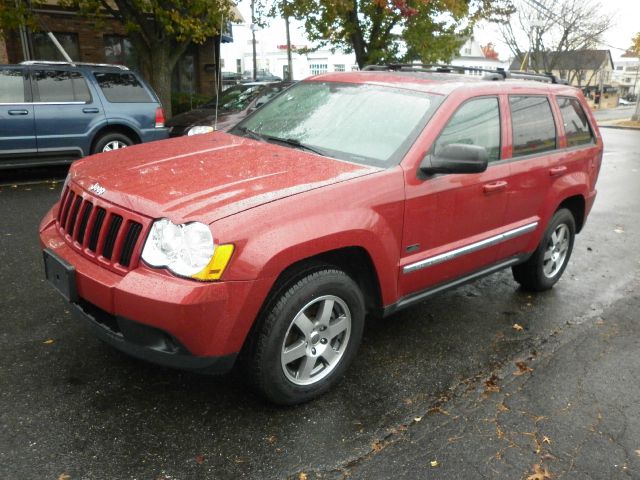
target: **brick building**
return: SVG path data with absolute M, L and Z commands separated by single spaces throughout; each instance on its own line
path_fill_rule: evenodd
M 99 26 L 96 20 L 78 15 L 75 11 L 52 5 L 45 8 L 34 9 L 42 31 L 34 31 L 24 28 L 21 36 L 20 31 L 8 32 L 3 41 L 0 37 L 0 63 L 18 63 L 24 60 L 65 60 L 47 35 L 47 31 L 52 32 L 73 60 L 81 62 L 110 63 L 124 64 L 132 68 L 138 68 L 135 52 L 127 38 L 123 27 L 116 19 L 102 18 Z M 216 51 L 216 41 L 229 42 L 233 40 L 230 34 L 224 34 L 220 37 L 210 38 L 203 45 L 192 44 L 182 56 L 174 69 L 172 81 L 172 91 L 189 94 L 213 95 L 215 91 Z

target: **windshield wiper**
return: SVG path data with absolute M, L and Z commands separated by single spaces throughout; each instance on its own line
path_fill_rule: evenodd
M 256 140 L 265 142 L 270 138 L 266 136 L 265 136 L 247 128 L 248 127 L 240 127 L 233 129 L 243 134 Z
M 279 143 L 305 150 L 321 155 L 326 156 L 325 153 L 315 148 L 300 142 L 299 140 L 291 138 L 283 138 L 259 133 L 243 126 L 233 129 L 249 137 L 259 141 Z
M 301 143 L 299 140 L 291 138 L 281 138 L 272 136 L 264 135 L 262 136 L 270 141 L 281 143 L 298 148 L 305 150 L 321 155 L 326 156 L 325 153 L 315 148 L 305 144 Z

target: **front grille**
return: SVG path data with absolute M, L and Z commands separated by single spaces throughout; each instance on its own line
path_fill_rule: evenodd
M 58 211 L 57 224 L 60 232 L 71 246 L 84 255 L 118 272 L 123 273 L 136 266 L 137 262 L 132 260 L 135 252 L 141 248 L 142 234 L 144 227 L 148 222 L 143 218 L 123 209 L 105 202 L 73 187 L 67 186 L 62 195 Z

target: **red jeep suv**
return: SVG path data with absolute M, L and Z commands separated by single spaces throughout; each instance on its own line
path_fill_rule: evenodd
M 47 277 L 72 305 L 74 313 L 106 342 L 131 355 L 163 365 L 204 372 L 226 372 L 237 362 L 252 385 L 271 401 L 282 404 L 299 403 L 320 395 L 338 380 L 357 353 L 366 315 L 388 316 L 441 291 L 508 267 L 521 287 L 537 291 L 552 288 L 567 266 L 576 234 L 582 229 L 595 197 L 603 147 L 594 119 L 579 89 L 559 84 L 553 76 L 488 72 L 483 79 L 429 66 L 390 66 L 357 72 L 321 74 L 296 84 L 253 113 L 226 134 L 221 132 L 146 144 L 79 160 L 72 166 L 59 200 L 39 226 Z

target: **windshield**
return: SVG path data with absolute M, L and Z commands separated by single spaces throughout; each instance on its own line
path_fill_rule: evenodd
M 369 165 L 386 167 L 399 163 L 440 102 L 440 97 L 416 91 L 366 84 L 352 84 L 329 82 L 302 82 L 292 87 L 239 124 L 231 133 L 272 141 L 280 140 L 291 146 L 304 148 L 342 159 Z
M 222 92 L 218 100 L 218 110 L 224 112 L 235 112 L 243 110 L 248 107 L 251 101 L 258 96 L 258 95 L 265 85 L 236 85 Z M 204 104 L 201 108 L 216 108 L 216 100 L 215 98 Z

